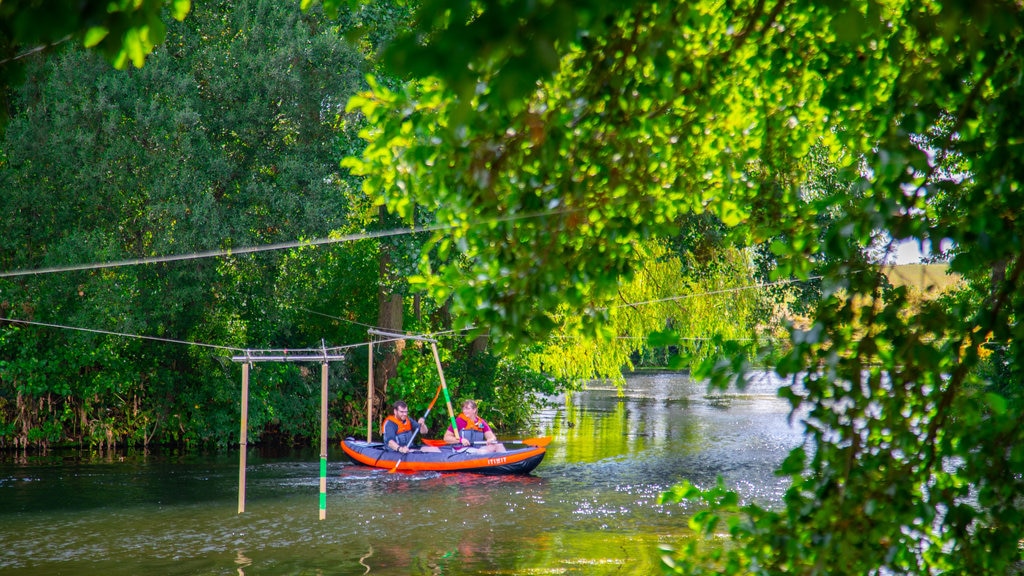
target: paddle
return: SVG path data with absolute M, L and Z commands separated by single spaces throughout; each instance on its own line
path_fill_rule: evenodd
M 550 437 L 537 437 L 520 440 L 499 440 L 498 443 L 509 444 L 522 444 L 535 447 L 545 447 L 551 442 L 552 438 Z M 424 439 L 423 442 L 428 445 L 439 447 L 450 445 L 443 440 L 437 439 Z M 473 443 L 476 444 L 486 444 L 486 440 Z
M 405 446 L 407 451 L 405 454 L 400 454 L 400 455 L 393 468 L 389 472 L 389 474 L 395 473 L 401 463 L 404 456 L 408 451 L 420 429 L 418 421 L 417 421 L 414 432 Z M 439 396 L 442 388 L 440 386 L 433 399 L 427 409 L 422 419 L 425 421 L 431 411 Z

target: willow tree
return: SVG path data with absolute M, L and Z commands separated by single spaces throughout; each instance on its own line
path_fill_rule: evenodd
M 423 1 L 415 33 L 392 47 L 388 60 L 414 80 L 401 91 L 376 88 L 354 104 L 371 119 L 367 152 L 350 162 L 389 208 L 405 214 L 414 203 L 436 207 L 439 224 L 449 227 L 435 242 L 437 250 L 459 255 L 422 278 L 435 294 L 449 297 L 477 323 L 519 342 L 549 335 L 567 309 L 574 311 L 583 330 L 600 333 L 610 296 L 636 275 L 640 245 L 673 235 L 684 216 L 709 212 L 750 245 L 769 241 L 779 277 L 821 275 L 821 298 L 811 310 L 809 327 L 790 329 L 790 349 L 774 367 L 793 382 L 781 390 L 806 430 L 806 446 L 794 450 L 779 470 L 793 479 L 780 510 L 745 502 L 724 486 L 703 490 L 684 484 L 664 499 L 703 498 L 708 507 L 691 522 L 706 540 L 726 531 L 735 543 L 724 548 L 695 539 L 682 554 L 666 553 L 665 571 L 684 573 L 1004 573 L 1021 558 L 1020 536 L 1024 531 L 1024 429 L 1020 424 L 1022 271 L 1022 101 L 1024 20 L 1019 2 L 768 2 L 551 0 L 539 2 Z M 865 255 L 881 236 L 948 247 L 951 269 L 973 280 L 966 294 L 911 315 L 906 292 L 890 289 Z M 810 152 L 817 149 L 850 187 L 824 196 L 810 193 Z M 702 363 L 698 371 L 716 385 L 746 366 L 743 360 Z M 999 349 L 999 370 L 982 370 L 986 347 Z M 823 232 L 817 222 L 827 213 L 833 225 Z
M 764 295 L 752 277 L 749 259 L 746 253 L 732 247 L 714 251 L 715 263 L 696 262 L 693 255 L 680 256 L 663 243 L 650 241 L 637 244 L 637 271 L 629 278 L 624 280 L 600 312 L 605 319 L 590 333 L 583 326 L 584 318 L 569 305 L 561 305 L 549 314 L 556 326 L 547 337 L 523 351 L 524 358 L 533 367 L 574 387 L 594 378 L 606 379 L 622 384 L 624 371 L 635 369 L 634 358 L 660 353 L 655 366 L 679 368 L 694 362 L 717 359 L 721 342 L 728 342 L 741 350 L 748 350 L 761 335 L 757 329 Z

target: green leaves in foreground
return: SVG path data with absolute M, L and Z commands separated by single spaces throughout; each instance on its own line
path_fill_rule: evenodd
M 420 81 L 399 92 L 375 90 L 362 103 L 369 121 L 366 152 L 351 166 L 367 177 L 366 192 L 395 211 L 427 210 L 447 229 L 422 265 L 429 292 L 478 324 L 521 344 L 549 334 L 556 315 L 590 317 L 595 333 L 605 328 L 604 303 L 638 275 L 638 245 L 670 241 L 688 217 L 709 213 L 728 226 L 730 239 L 744 245 L 769 244 L 777 279 L 808 279 L 814 269 L 821 296 L 801 318 L 789 318 L 788 347 L 766 351 L 790 385 L 782 390 L 806 436 L 806 458 L 792 456 L 781 469 L 793 482 L 779 510 L 745 503 L 721 486 L 699 493 L 685 486 L 679 495 L 699 499 L 707 512 L 694 517 L 699 539 L 668 561 L 672 571 L 828 574 L 913 573 L 1003 574 L 1022 560 L 1020 538 L 1024 531 L 1024 432 L 1020 426 L 1024 292 L 1023 186 L 1024 23 L 1019 2 L 686 2 L 626 2 L 608 14 L 602 0 L 549 0 L 543 10 L 563 7 L 577 31 L 551 43 L 560 59 L 554 72 L 521 63 L 533 38 L 545 45 L 547 24 L 529 15 L 502 24 L 498 16 L 513 2 L 475 2 L 472 22 L 491 22 L 502 49 L 488 51 L 474 34 L 457 34 L 471 24 L 426 18 L 429 45 L 461 49 L 450 70 L 439 57 L 416 63 Z M 890 285 L 874 264 L 899 240 L 931 243 L 969 283 L 958 298 L 914 301 Z M 723 381 L 744 363 L 734 357 L 703 362 L 699 373 Z M 533 78 L 528 91 L 506 91 L 525 77 Z

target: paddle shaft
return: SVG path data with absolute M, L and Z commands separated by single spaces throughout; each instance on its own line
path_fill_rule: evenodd
M 440 388 L 439 388 L 422 418 L 425 422 L 438 398 L 440 393 Z M 415 429 L 409 440 L 405 446 L 408 454 L 408 451 L 421 427 L 417 420 Z M 394 467 L 390 472 L 396 472 L 405 454 L 401 454 Z
M 550 443 L 551 439 L 550 437 L 538 437 L 536 438 L 530 438 L 523 440 L 498 440 L 497 443 L 502 444 L 522 444 L 537 447 L 542 447 L 546 446 Z M 454 445 L 460 445 L 457 443 L 450 443 L 434 440 L 426 440 L 425 442 L 429 445 L 439 446 Z M 486 444 L 486 441 L 479 441 L 474 444 Z

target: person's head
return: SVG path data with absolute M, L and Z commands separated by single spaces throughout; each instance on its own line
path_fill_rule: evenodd
M 393 407 L 393 411 L 396 416 L 402 419 L 406 418 L 408 415 L 408 406 L 404 401 L 400 400 L 394 403 Z
M 477 404 L 474 400 L 465 400 L 462 405 L 462 410 L 464 414 L 471 415 L 476 413 L 478 407 Z

